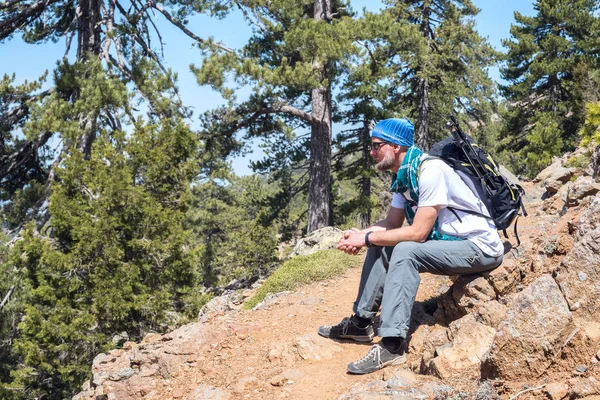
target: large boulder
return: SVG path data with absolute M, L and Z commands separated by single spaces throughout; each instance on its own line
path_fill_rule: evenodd
M 577 226 L 574 247 L 563 260 L 556 273 L 556 279 L 563 293 L 570 308 L 575 314 L 576 318 L 586 325 L 592 324 L 596 321 L 600 321 L 600 281 L 598 277 L 598 267 L 600 263 L 600 198 L 596 196 L 586 211 L 581 217 Z
M 436 357 L 431 360 L 429 366 L 430 371 L 440 378 L 446 379 L 458 373 L 465 373 L 478 370 L 483 356 L 490 348 L 492 344 L 496 330 L 477 321 L 473 315 L 469 314 L 462 318 L 451 323 L 449 327 L 452 341 L 439 347 L 436 351 Z
M 547 192 L 552 194 L 557 193 L 562 186 L 569 181 L 576 171 L 576 168 L 565 168 L 562 164 L 562 160 L 558 158 L 555 158 L 550 166 L 549 166 L 538 174 L 534 180 L 534 182 L 541 182 Z
M 322 250 L 331 249 L 335 248 L 342 235 L 342 231 L 340 229 L 332 227 L 325 227 L 314 231 L 305 237 L 299 240 L 290 256 L 291 257 L 299 255 L 307 256 Z
M 590 197 L 596 195 L 600 190 L 600 183 L 595 182 L 593 178 L 589 176 L 580 176 L 571 184 L 570 184 L 564 200 L 567 206 L 571 207 L 585 204 L 582 202 Z
M 575 330 L 572 314 L 557 284 L 551 276 L 546 274 L 536 280 L 521 292 L 516 295 L 510 305 L 506 318 L 500 325 L 489 353 L 484 358 L 482 366 L 482 376 L 489 378 L 499 378 L 509 380 L 515 380 L 536 378 L 543 374 L 551 364 L 554 358 L 558 357 L 568 338 Z

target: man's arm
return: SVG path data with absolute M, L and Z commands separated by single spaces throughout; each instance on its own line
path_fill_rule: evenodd
M 380 246 L 393 246 L 401 242 L 410 241 L 423 243 L 429 235 L 438 216 L 440 206 L 426 206 L 418 208 L 412 225 L 384 231 L 374 231 L 369 236 L 369 243 Z
M 363 229 L 359 229 L 355 228 L 351 230 L 345 232 L 349 233 L 353 231 L 366 233 L 370 231 L 384 231 L 401 227 L 405 219 L 405 210 L 401 208 L 390 207 L 388 214 L 384 219 L 379 221 L 373 225 L 367 228 Z
M 367 228 L 361 231 L 365 233 L 371 231 L 385 231 L 401 227 L 404 222 L 405 218 L 405 210 L 401 208 L 390 207 L 390 209 L 386 218 Z
M 412 225 L 384 230 L 373 230 L 369 237 L 369 242 L 374 245 L 383 246 L 393 246 L 404 241 L 425 242 L 437 218 L 440 206 L 430 206 L 418 208 Z M 359 249 L 365 246 L 365 237 L 367 230 L 361 231 L 354 231 L 344 238 L 338 244 L 337 248 L 345 251 L 350 254 L 355 254 L 355 251 L 351 252 L 344 249 Z M 404 216 L 404 209 L 402 213 Z
M 369 227 L 362 230 L 355 228 L 343 232 L 342 238 L 338 243 L 337 248 L 349 254 L 357 254 L 364 245 L 364 240 L 362 246 L 351 246 L 343 244 L 352 234 L 356 234 L 364 236 L 367 232 L 383 232 L 401 227 L 405 219 L 405 209 L 399 208 L 391 207 L 386 218 Z

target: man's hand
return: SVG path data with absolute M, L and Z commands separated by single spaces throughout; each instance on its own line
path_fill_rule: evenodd
M 364 237 L 365 233 L 357 228 L 353 228 L 350 230 L 344 231 L 343 234 L 342 239 L 338 242 L 337 249 L 341 250 L 348 254 L 352 255 L 356 255 L 365 244 Z

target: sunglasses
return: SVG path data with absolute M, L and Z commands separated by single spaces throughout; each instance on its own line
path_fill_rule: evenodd
M 369 150 L 375 150 L 377 153 L 381 147 L 387 144 L 391 144 L 391 143 L 383 141 L 381 142 L 373 142 L 368 146 Z

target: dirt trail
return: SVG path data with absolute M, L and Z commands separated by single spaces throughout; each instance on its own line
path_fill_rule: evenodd
M 376 373 L 362 376 L 348 375 L 346 371 L 346 364 L 365 355 L 371 344 L 338 342 L 320 337 L 316 332 L 319 325 L 339 322 L 344 317 L 350 315 L 360 275 L 360 268 L 352 268 L 340 277 L 324 282 L 319 282 L 303 287 L 296 292 L 281 296 L 271 305 L 264 309 L 240 312 L 216 317 L 209 321 L 211 329 L 226 333 L 221 338 L 206 346 L 205 352 L 174 376 L 155 398 L 184 398 L 196 387 L 203 384 L 221 388 L 233 394 L 233 398 L 248 399 L 271 399 L 288 398 L 300 400 L 336 399 L 357 383 L 364 383 L 390 376 L 407 366 L 390 367 Z M 417 300 L 423 300 L 439 293 L 440 286 L 446 285 L 446 278 L 425 275 Z

